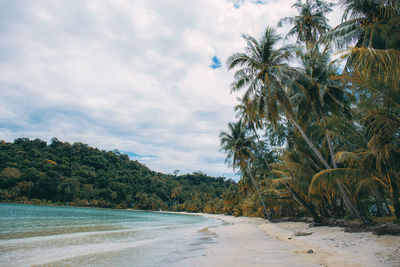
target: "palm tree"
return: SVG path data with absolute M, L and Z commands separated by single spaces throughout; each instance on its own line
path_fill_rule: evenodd
M 292 58 L 292 51 L 289 47 L 285 47 L 275 50 L 274 46 L 280 37 L 275 34 L 273 28 L 267 27 L 264 35 L 260 41 L 250 36 L 243 36 L 247 42 L 246 53 L 236 53 L 229 57 L 227 61 L 228 69 L 233 69 L 237 67 L 243 67 L 235 72 L 235 80 L 230 87 L 233 92 L 241 89 L 247 87 L 244 97 L 256 99 L 264 106 L 266 110 L 265 115 L 268 120 L 276 124 L 279 119 L 280 109 L 282 109 L 287 119 L 293 124 L 316 156 L 326 169 L 331 169 L 331 167 L 327 162 L 318 149 L 307 135 L 295 117 L 292 104 L 285 90 L 285 85 L 293 85 L 293 76 L 297 77 L 298 75 L 296 71 L 288 66 L 286 62 Z M 350 213 L 359 218 L 364 223 L 370 222 L 355 206 L 351 201 L 344 184 L 338 181 L 338 185 L 345 204 Z
M 341 4 L 344 8 L 343 22 L 337 26 L 328 34 L 327 39 L 336 43 L 339 48 L 343 48 L 347 45 L 352 44 L 356 46 L 342 52 L 342 59 L 347 59 L 345 71 L 358 75 L 370 77 L 372 75 L 387 82 L 391 76 L 391 81 L 399 88 L 399 64 L 400 55 L 398 52 L 400 49 L 400 35 L 398 29 L 400 22 L 400 0 L 340 0 Z M 354 80 L 360 80 L 360 77 L 355 77 Z
M 345 92 L 343 85 L 338 81 L 331 78 L 337 75 L 338 66 L 329 63 L 331 51 L 327 46 L 321 52 L 319 45 L 317 44 L 305 50 L 299 50 L 298 55 L 301 60 L 302 65 L 301 72 L 297 80 L 290 87 L 292 98 L 296 98 L 297 110 L 303 119 L 313 116 L 312 120 L 318 121 L 322 126 L 324 130 L 331 157 L 333 168 L 337 167 L 333 159 L 334 153 L 334 148 L 329 133 L 326 128 L 326 117 L 333 114 L 342 115 L 349 117 L 349 107 L 348 109 L 349 98 Z
M 400 204 L 398 198 L 398 185 L 400 181 L 398 164 L 393 160 L 399 157 L 400 143 L 398 136 L 400 126 L 397 118 L 400 116 L 400 99 L 398 93 L 400 89 L 400 35 L 398 29 L 400 21 L 400 2 L 396 0 L 377 1 L 371 0 L 342 0 L 341 2 L 345 7 L 344 19 L 348 19 L 334 29 L 329 37 L 340 37 L 341 45 L 355 42 L 355 46 L 343 52 L 342 58 L 347 60 L 345 69 L 341 77 L 345 82 L 352 85 L 352 89 L 359 97 L 357 107 L 360 112 L 360 123 L 367 130 L 368 146 L 362 150 L 363 160 L 368 162 L 367 166 L 372 166 L 368 171 L 375 177 L 379 177 L 380 181 L 385 181 L 390 192 L 397 218 L 400 216 Z
M 330 170 L 325 170 L 315 174 L 312 184 L 330 180 L 341 179 L 341 177 L 351 177 L 353 184 L 359 184 L 359 186 L 368 185 L 369 191 L 374 193 L 378 207 L 383 200 L 386 204 L 386 199 L 381 199 L 380 188 L 385 188 L 390 195 L 395 211 L 396 217 L 400 219 L 400 209 L 398 185 L 400 181 L 399 173 L 400 165 L 397 159 L 400 157 L 400 137 L 398 133 L 400 132 L 400 110 L 395 108 L 387 109 L 377 106 L 377 103 L 382 101 L 377 100 L 359 104 L 354 109 L 354 113 L 358 119 L 355 123 L 339 117 L 332 117 L 328 119 L 329 128 L 334 135 L 343 150 L 336 153 L 335 159 L 341 167 Z
M 328 32 L 331 28 L 328 24 L 328 20 L 326 14 L 332 11 L 333 3 L 326 3 L 325 1 L 317 0 L 306 0 L 304 4 L 301 0 L 297 0 L 292 6 L 298 10 L 298 15 L 293 17 L 286 17 L 281 19 L 278 23 L 278 27 L 282 27 L 286 23 L 293 26 L 288 33 L 285 39 L 292 36 L 297 36 L 296 42 L 297 44 L 304 43 L 308 46 L 312 46 L 316 44 L 317 40 L 323 35 Z
M 292 199 L 305 209 L 312 217 L 315 223 L 320 223 L 321 219 L 317 213 L 316 208 L 311 197 L 308 193 L 309 184 L 314 172 L 318 170 L 318 165 L 316 169 L 314 162 L 310 161 L 307 155 L 305 155 L 298 151 L 293 151 L 285 150 L 280 157 L 281 162 L 272 164 L 273 168 L 273 172 L 278 178 L 274 180 L 273 186 L 283 185 Z
M 234 111 L 236 112 L 236 117 L 251 129 L 253 133 L 257 140 L 256 144 L 259 152 L 263 152 L 262 144 L 258 133 L 256 128 L 262 128 L 262 122 L 259 115 L 257 111 L 256 102 L 245 98 L 238 98 L 239 104 L 234 107 Z M 263 158 L 264 163 L 267 168 L 269 173 L 271 171 L 266 155 Z
M 400 161 L 398 160 L 400 157 L 400 107 L 386 104 L 380 105 L 374 102 L 374 105 L 368 105 L 361 107 L 363 114 L 361 122 L 363 123 L 368 134 L 369 140 L 365 151 L 362 156 L 366 166 L 373 166 L 372 172 L 388 185 L 389 190 L 395 211 L 396 217 L 400 220 L 399 184 L 400 182 Z M 397 102 L 397 104 L 400 104 L 400 97 L 392 99 Z
M 325 132 L 326 142 L 328 146 L 333 168 L 337 170 L 338 166 L 334 158 L 335 151 L 327 126 L 326 117 L 333 114 L 345 116 L 349 116 L 349 109 L 347 104 L 350 99 L 346 99 L 345 88 L 333 78 L 336 74 L 337 66 L 329 64 L 330 56 L 330 50 L 328 46 L 321 52 L 318 43 L 315 46 L 306 48 L 305 52 L 299 51 L 299 55 L 303 64 L 303 73 L 299 76 L 299 80 L 291 86 L 291 89 L 303 95 L 306 105 L 297 105 L 300 107 L 308 106 L 313 110 L 307 114 L 315 114 L 317 121 L 321 123 L 322 128 Z M 352 215 L 360 218 L 364 223 L 368 223 L 369 221 L 356 206 L 351 203 L 348 189 L 344 183 L 338 179 L 336 182 L 348 209 Z
M 245 87 L 248 87 L 243 97 L 248 98 L 252 98 L 265 108 L 265 118 L 275 124 L 280 120 L 280 108 L 283 110 L 286 117 L 297 129 L 319 159 L 326 168 L 331 168 L 319 151 L 306 134 L 295 117 L 293 112 L 293 108 L 287 95 L 284 89 L 285 83 L 293 83 L 293 79 L 290 75 L 297 75 L 296 71 L 288 66 L 287 63 L 293 56 L 293 47 L 285 47 L 275 50 L 274 46 L 281 38 L 275 32 L 273 28 L 267 27 L 263 38 L 259 41 L 252 37 L 243 35 L 247 42 L 246 53 L 236 53 L 229 57 L 227 61 L 228 70 L 238 67 L 243 67 L 235 72 L 235 80 L 231 85 L 231 91 L 237 91 Z
M 355 43 L 357 47 L 365 46 L 369 46 L 372 35 L 373 37 L 373 32 L 368 31 L 367 27 L 376 22 L 385 18 L 385 15 L 389 13 L 383 12 L 384 1 L 378 0 L 340 0 L 340 3 L 344 9 L 344 15 L 343 13 L 342 23 L 335 27 L 328 36 L 328 39 L 337 41 L 335 42 L 339 47 L 343 47 L 348 44 Z
M 256 180 L 253 175 L 249 167 L 249 161 L 251 161 L 253 157 L 253 154 L 251 150 L 254 145 L 254 140 L 250 137 L 246 136 L 246 129 L 240 120 L 237 122 L 228 124 L 229 132 L 221 132 L 220 135 L 221 150 L 225 151 L 227 153 L 226 162 L 230 162 L 234 170 L 239 168 L 242 172 L 244 177 L 249 176 L 256 190 L 262 204 L 264 210 L 264 214 L 267 219 L 271 219 L 264 202 Z

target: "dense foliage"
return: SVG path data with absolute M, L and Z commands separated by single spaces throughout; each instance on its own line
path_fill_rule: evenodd
M 0 141 L 0 200 L 7 201 L 42 203 L 56 203 L 63 204 L 68 203 L 73 205 L 126 208 L 126 207 L 153 210 L 180 210 L 211 213 L 224 211 L 224 198 L 230 190 L 237 191 L 237 184 L 232 181 L 208 176 L 201 172 L 182 175 L 168 175 L 152 171 L 139 162 L 130 160 L 127 155 L 115 151 L 102 151 L 81 143 L 70 144 L 53 138 L 49 145 L 44 141 L 38 139 L 32 140 L 25 138 L 20 138 L 11 143 Z
M 339 5 L 344 12 L 342 24 L 332 27 L 328 25 L 326 14 L 332 11 L 333 4 L 320 0 L 297 0 L 293 6 L 298 11 L 298 15 L 281 19 L 278 25 L 288 24 L 291 28 L 286 36 L 295 39 L 292 45 L 286 45 L 273 27 L 267 27 L 263 36 L 259 39 L 247 35 L 243 36 L 247 44 L 243 52 L 233 54 L 227 61 L 227 68 L 235 71 L 231 91 L 245 91 L 236 110 L 238 121 L 229 124 L 227 132 L 221 132 L 221 149 L 227 153 L 227 162 L 241 173 L 239 188 L 245 197 L 240 200 L 236 207 L 242 207 L 242 214 L 248 209 L 247 202 L 257 200 L 256 206 L 263 211 L 265 217 L 296 216 L 309 215 L 318 223 L 325 218 L 357 218 L 366 225 L 372 217 L 384 217 L 400 219 L 399 187 L 400 173 L 400 0 L 340 0 Z M 339 61 L 331 58 L 334 53 L 340 56 Z

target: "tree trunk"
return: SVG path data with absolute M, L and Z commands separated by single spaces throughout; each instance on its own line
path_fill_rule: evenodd
M 386 215 L 391 216 L 393 215 L 391 210 L 390 209 L 385 196 L 383 192 L 382 194 L 382 187 L 379 183 L 378 185 L 379 190 L 381 194 L 382 196 L 383 194 L 383 201 L 385 204 L 385 206 L 386 210 L 385 208 Z
M 340 217 L 344 216 L 345 213 L 344 202 L 342 198 L 340 198 L 339 201 L 338 211 L 337 213 Z
M 363 215 L 360 209 L 358 208 L 351 202 L 350 197 L 345 186 L 343 182 L 339 181 L 337 183 L 346 207 L 349 211 L 352 216 L 355 217 L 359 218 L 362 222 L 364 224 L 370 223 L 371 221 Z M 338 167 L 336 162 L 334 159 L 334 154 L 335 154 L 333 145 L 330 137 L 326 131 L 325 129 L 325 135 L 327 140 L 329 152 L 331 158 L 332 164 L 335 169 Z M 321 120 L 323 121 L 325 127 L 327 124 L 322 114 L 322 111 L 320 111 Z
M 313 218 L 315 224 L 316 223 L 321 223 L 321 220 L 317 213 L 316 213 L 314 205 L 312 203 L 308 203 L 308 202 L 301 198 L 301 196 L 296 193 L 291 187 L 288 183 L 284 183 L 285 186 L 288 190 L 292 196 L 295 201 L 297 202 L 307 210 Z
M 333 167 L 336 168 L 337 168 L 337 165 L 335 160 L 334 159 L 334 154 L 335 154 L 333 145 L 330 137 L 326 129 L 327 123 L 325 119 L 324 113 L 321 107 L 320 107 L 318 111 L 319 116 L 321 121 L 323 122 L 326 139 L 327 139 L 328 147 L 331 159 Z
M 346 187 L 342 181 L 338 181 L 337 184 L 341 193 L 344 203 L 346 207 L 352 216 L 360 219 L 363 224 L 367 224 L 371 222 L 367 217 L 363 215 L 360 209 L 358 208 L 352 203 L 348 193 Z
M 257 141 L 257 145 L 260 151 L 262 151 L 261 145 L 260 144 L 260 140 L 255 128 L 253 124 L 253 123 L 250 122 L 250 127 L 254 133 L 256 137 Z M 265 157 L 264 159 L 263 157 L 264 162 L 266 165 L 269 172 L 271 172 L 271 170 L 268 162 Z
M 390 181 L 392 189 L 391 196 L 395 212 L 396 218 L 398 220 L 400 220 L 400 205 L 399 198 L 398 187 L 397 183 L 392 180 L 396 178 L 395 177 L 391 177 Z
M 321 208 L 321 212 L 320 212 L 322 216 L 330 217 L 334 217 L 334 210 L 333 206 L 327 198 L 323 196 L 322 197 L 323 204 Z
M 322 155 L 316 147 L 308 137 L 297 121 L 296 121 L 287 109 L 285 107 L 285 111 L 286 115 L 288 118 L 295 126 L 300 133 L 303 138 L 318 158 L 323 165 L 324 165 L 326 169 L 331 169 L 331 167 L 326 161 Z
M 362 222 L 363 224 L 367 224 L 371 221 L 365 217 L 361 212 L 351 201 L 348 193 L 342 181 L 337 181 L 338 186 L 346 207 L 352 216 L 359 218 Z M 293 123 L 309 146 L 321 162 L 325 167 L 327 169 L 331 169 L 331 167 L 326 161 L 322 155 L 312 142 L 298 123 L 293 117 L 289 111 L 284 107 L 286 115 L 291 122 Z
M 363 224 L 367 224 L 371 222 L 366 216 L 362 214 L 361 210 L 354 205 L 351 201 L 348 193 L 347 192 L 345 185 L 341 182 L 337 182 L 338 185 L 340 189 L 342 196 L 343 199 L 344 197 L 344 202 L 346 206 L 346 207 L 352 215 L 354 217 L 356 217 L 360 219 L 363 223 Z M 330 155 L 333 166 L 336 170 L 337 164 L 335 160 L 334 159 L 334 149 L 329 135 L 325 132 L 325 137 L 326 135 Z M 343 192 L 345 193 L 343 195 L 342 191 Z
M 383 207 L 382 203 L 383 203 L 381 194 L 378 187 L 380 185 L 376 185 L 376 187 L 374 189 L 374 194 L 376 202 L 377 212 L 376 216 L 379 217 L 383 217 L 385 214 L 386 213 Z
M 258 186 L 257 182 L 253 176 L 250 171 L 250 169 L 246 164 L 247 171 L 256 189 L 257 193 L 258 194 L 264 210 L 264 217 L 265 217 L 269 220 L 271 220 L 271 217 L 267 211 L 266 206 L 263 200 L 263 198 L 258 187 Z
M 290 201 L 287 205 L 287 213 L 289 218 L 294 218 L 294 212 L 291 204 Z
M 336 161 L 334 159 L 334 150 L 330 137 L 327 133 L 325 133 L 327 140 L 329 150 L 331 158 L 332 163 L 334 168 L 336 169 L 337 167 Z

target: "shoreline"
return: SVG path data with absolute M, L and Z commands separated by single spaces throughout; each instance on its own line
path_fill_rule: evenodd
M 203 239 L 212 240 L 203 248 L 195 251 L 194 255 L 179 261 L 179 265 L 170 266 L 227 266 L 231 267 L 236 266 L 331 266 L 335 267 L 358 266 L 400 266 L 400 236 L 384 235 L 377 235 L 370 232 L 345 232 L 345 228 L 328 226 L 309 227 L 309 223 L 301 222 L 278 222 L 270 223 L 266 220 L 260 218 L 246 217 L 237 217 L 220 214 L 213 214 L 167 211 L 149 211 L 130 209 L 118 209 L 129 211 L 163 213 L 200 216 L 222 222 L 203 227 L 197 231 L 206 235 Z
M 265 220 L 260 218 L 238 217 L 210 214 L 196 214 L 212 219 L 223 220 L 222 225 L 206 229 L 215 235 L 216 242 L 209 246 L 196 257 L 183 262 L 181 266 L 302 266 L 331 266 L 335 267 L 360 266 L 400 266 L 400 237 L 385 235 L 378 236 L 370 232 L 351 233 L 345 232 L 344 228 L 327 226 L 315 227 L 310 228 L 308 223 L 300 222 L 289 222 L 269 223 Z
M 351 232 L 355 233 L 362 232 L 371 232 L 378 235 L 385 235 L 400 236 L 400 224 L 393 223 L 391 220 L 380 220 L 376 219 L 373 224 L 363 226 L 358 220 L 334 219 L 330 217 L 330 221 L 327 221 L 320 226 L 335 227 L 340 227 L 346 229 L 346 232 Z M 223 214 L 210 214 L 199 212 L 178 211 L 160 210 L 149 210 L 130 208 L 118 208 L 95 206 L 67 205 L 61 203 L 31 202 L 18 202 L 0 201 L 0 203 L 9 204 L 31 205 L 44 206 L 54 206 L 65 207 L 86 208 L 101 209 L 118 210 L 122 210 L 142 212 L 148 212 L 165 213 L 178 214 L 206 216 L 207 215 L 225 215 Z M 292 220 L 287 218 L 274 218 L 272 223 L 291 222 L 297 222 L 312 223 L 312 219 L 307 217 L 303 217 Z M 248 217 L 251 218 L 262 218 L 258 217 Z M 245 216 L 238 216 L 241 217 L 247 217 Z M 231 216 L 230 214 L 225 216 Z

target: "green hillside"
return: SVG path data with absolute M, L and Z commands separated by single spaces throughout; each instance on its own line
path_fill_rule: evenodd
M 0 201 L 7 201 L 29 203 L 49 203 L 68 204 L 80 206 L 92 206 L 116 208 L 132 208 L 152 210 L 182 210 L 196 212 L 224 212 L 224 199 L 229 191 L 237 192 L 237 185 L 231 180 L 225 180 L 221 177 L 217 178 L 211 177 L 201 172 L 176 176 L 153 171 L 137 161 L 132 161 L 126 154 L 121 154 L 118 150 L 110 151 L 99 150 L 82 143 L 69 144 L 53 138 L 50 144 L 38 139 L 32 140 L 25 138 L 19 138 L 12 143 L 1 141 L 0 146 Z

